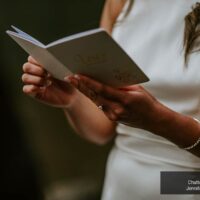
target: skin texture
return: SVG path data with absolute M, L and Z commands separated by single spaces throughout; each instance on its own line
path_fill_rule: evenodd
M 65 82 L 57 80 L 53 78 L 31 57 L 29 57 L 28 62 L 23 65 L 24 75 L 23 73 L 22 80 L 24 83 L 23 91 L 27 94 L 34 97 L 42 102 L 53 106 L 60 107 L 63 109 L 69 122 L 77 133 L 81 136 L 89 140 L 98 144 L 103 144 L 110 140 L 115 134 L 115 127 L 118 122 L 134 127 L 144 129 L 150 131 L 155 134 L 165 137 L 176 144 L 181 147 L 186 147 L 195 143 L 200 136 L 200 124 L 190 117 L 178 113 L 168 108 L 162 104 L 146 90 L 141 86 L 137 85 L 121 88 L 113 88 L 98 82 L 88 77 L 78 74 L 80 75 L 69 76 L 65 78 Z M 113 25 L 125 2 L 124 0 L 107 0 L 102 15 L 101 26 L 111 33 Z M 199 145 L 190 152 L 200 157 Z M 98 109 L 98 105 L 103 105 L 103 110 Z

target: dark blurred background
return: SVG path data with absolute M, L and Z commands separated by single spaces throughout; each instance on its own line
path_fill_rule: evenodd
M 13 41 L 4 33 L 13 24 L 46 44 L 55 40 L 66 36 L 72 34 L 98 27 L 104 0 L 62 0 L 58 1 L 48 0 L 20 0 L 12 1 L 1 0 L 0 13 L 0 83 L 1 139 L 0 150 L 1 148 L 1 181 L 3 185 L 1 188 L 1 196 L 5 196 L 4 199 L 18 199 L 35 200 L 39 199 L 56 200 L 82 200 L 99 199 L 101 192 L 105 169 L 105 164 L 111 144 L 101 147 L 85 141 L 77 136 L 70 127 L 64 116 L 62 110 L 46 106 L 23 94 L 21 78 L 22 72 L 22 66 L 27 58 L 27 54 Z

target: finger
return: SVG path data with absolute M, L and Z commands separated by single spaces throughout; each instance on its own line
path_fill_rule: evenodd
M 117 105 L 112 105 L 114 106 L 110 109 L 108 111 L 106 114 L 109 119 L 113 121 L 118 121 L 122 118 L 124 114 L 123 113 L 125 112 L 123 108 L 121 106 Z
M 125 110 L 121 104 L 115 102 L 111 102 L 107 101 L 108 102 L 104 102 L 104 104 L 101 104 L 102 109 L 107 117 L 111 120 L 114 121 L 118 121 L 122 119 L 123 117 L 127 115 Z
M 151 95 L 143 86 L 139 85 L 133 85 L 129 86 L 120 88 L 118 89 L 123 90 L 127 92 L 141 92 L 145 93 L 149 95 Z
M 22 75 L 22 80 L 24 83 L 30 85 L 28 84 L 39 86 L 45 86 L 50 84 L 49 80 L 45 78 L 38 76 L 32 75 L 25 73 Z
M 105 112 L 104 112 L 108 119 L 112 121 L 117 121 L 117 118 L 115 114 L 110 110 Z
M 78 88 L 80 91 L 84 91 L 86 93 L 83 93 L 99 107 L 100 106 L 102 110 L 109 119 L 113 121 L 118 121 L 116 120 L 121 119 L 122 115 L 124 115 L 125 111 L 123 107 L 120 103 L 116 102 L 113 101 L 105 98 L 99 95 L 90 89 L 87 88 L 84 84 L 80 83 L 79 82 Z
M 65 81 L 70 84 L 74 87 L 78 89 L 79 91 L 85 95 L 95 103 L 97 99 L 97 93 L 94 91 L 88 88 L 83 84 L 78 81 L 72 76 L 68 76 L 64 78 L 64 82 Z
M 86 84 L 85 84 L 80 81 L 76 81 L 78 80 L 72 77 L 70 77 L 68 82 L 74 86 L 81 92 L 94 102 L 97 106 L 103 104 L 104 106 L 108 104 L 113 103 L 111 100 L 105 98 L 101 95 L 95 91 L 87 87 Z
M 113 102 L 110 101 L 101 97 L 98 97 L 96 101 L 94 102 L 98 107 L 98 108 L 104 112 L 104 113 L 109 119 L 113 121 L 117 121 L 117 120 L 121 119 L 123 112 L 124 114 L 124 110 L 123 108 L 119 103 Z
M 83 91 L 86 96 L 95 103 L 98 107 L 100 106 L 109 119 L 114 120 L 118 119 L 120 115 L 121 117 L 125 112 L 124 108 L 123 107 L 120 103 L 116 102 L 111 101 L 113 100 L 109 100 L 105 98 L 104 98 L 96 93 L 92 90 L 86 87 L 86 85 L 79 82 L 75 79 L 72 77 L 67 77 L 65 80 L 75 86 L 79 91 Z
M 133 85 L 129 86 L 120 88 L 119 89 L 127 92 L 132 95 L 134 95 L 134 97 L 139 97 L 139 96 L 141 97 L 143 96 L 144 98 L 144 95 L 150 96 L 152 99 L 156 100 L 156 98 L 148 91 L 142 86 L 140 85 Z M 136 99 L 138 98 L 134 98 Z
M 40 87 L 33 85 L 24 85 L 23 88 L 23 92 L 26 94 L 33 96 L 35 96 L 36 93 L 40 91 Z
M 28 95 L 39 100 L 40 100 L 44 97 L 43 96 L 45 89 L 44 87 L 40 87 L 33 85 L 27 85 L 23 86 L 23 92 Z
M 131 85 L 129 86 L 117 88 L 124 91 L 140 91 L 144 89 L 141 85 Z
M 28 62 L 30 62 L 31 63 L 42 67 L 42 65 L 37 62 L 32 56 L 28 56 L 28 60 L 27 58 Z
M 82 75 L 75 75 L 73 78 L 77 80 L 79 84 L 84 84 L 85 86 L 93 91 L 98 94 L 105 97 L 111 100 L 122 102 L 123 102 L 124 98 L 124 92 L 119 90 L 103 84 L 96 81 L 92 79 Z M 87 92 L 83 90 L 82 92 L 84 93 Z
M 142 86 L 140 85 L 132 85 L 134 86 L 130 86 L 126 87 L 127 90 L 126 91 L 130 94 L 139 94 L 140 92 L 140 95 L 145 94 L 149 96 L 155 100 L 157 99 L 148 91 Z
M 33 64 L 29 62 L 28 62 L 24 64 L 23 66 L 23 70 L 26 74 L 27 73 L 34 75 L 41 76 L 46 76 L 47 74 L 46 70 L 45 70 L 39 66 L 35 64 Z

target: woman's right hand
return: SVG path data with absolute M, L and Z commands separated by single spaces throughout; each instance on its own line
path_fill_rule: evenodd
M 26 62 L 23 66 L 23 70 L 24 72 L 22 76 L 22 80 L 24 84 L 23 88 L 23 92 L 33 97 L 46 104 L 57 107 L 65 107 L 69 106 L 72 102 L 77 92 L 77 90 L 72 86 L 66 82 L 58 80 L 52 77 L 48 73 L 33 57 L 29 56 L 28 58 L 28 62 Z

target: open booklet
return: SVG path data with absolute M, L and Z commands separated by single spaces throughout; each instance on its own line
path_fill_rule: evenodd
M 148 81 L 148 78 L 137 65 L 113 39 L 104 29 L 100 28 L 95 29 L 72 35 L 55 41 L 47 45 L 43 44 L 31 36 L 17 28 L 13 26 L 11 27 L 16 31 L 6 31 L 6 33 L 20 45 L 25 51 L 39 62 L 51 75 L 60 80 L 63 80 L 65 76 L 77 73 L 89 76 L 90 77 L 105 84 L 115 87 L 120 87 L 144 82 Z

